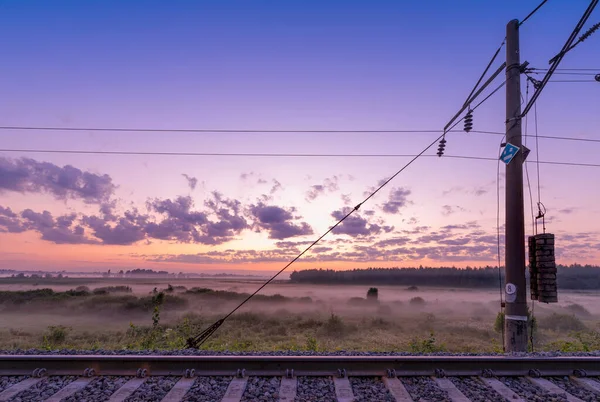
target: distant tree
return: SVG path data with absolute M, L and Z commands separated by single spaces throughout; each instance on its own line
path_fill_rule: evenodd
M 378 299 L 378 288 L 375 288 L 373 287 L 369 289 L 367 293 L 367 300 L 373 301 L 377 301 Z
M 48 273 L 46 275 L 45 273 L 45 278 L 47 279 L 51 279 L 53 277 L 52 274 Z

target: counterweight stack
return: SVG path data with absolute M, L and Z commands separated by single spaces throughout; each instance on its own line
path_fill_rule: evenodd
M 530 283 L 531 299 L 546 303 L 554 303 L 558 302 L 557 291 L 557 272 L 554 249 L 555 244 L 554 239 L 554 234 L 544 233 L 529 237 L 528 241 L 529 247 L 529 261 Z

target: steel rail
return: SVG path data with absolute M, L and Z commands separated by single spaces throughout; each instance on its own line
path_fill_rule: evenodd
M 449 376 L 476 376 L 491 372 L 495 375 L 518 376 L 530 375 L 534 373 L 544 376 L 586 375 L 593 376 L 600 376 L 600 357 L 548 357 L 476 356 L 183 356 L 153 355 L 0 355 L 0 375 L 31 375 L 34 370 L 43 368 L 48 375 L 81 375 L 93 368 L 95 375 L 136 375 L 140 369 L 146 370 L 147 375 L 182 375 L 187 370 L 195 370 L 196 375 L 239 375 L 240 370 L 245 370 L 245 375 L 261 376 L 266 375 L 285 375 L 291 370 L 297 375 L 337 375 L 341 369 L 349 376 L 385 376 L 394 369 L 396 376 L 428 376 L 444 373 Z

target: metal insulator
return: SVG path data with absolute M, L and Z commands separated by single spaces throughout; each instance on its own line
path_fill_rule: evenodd
M 600 82 L 600 74 L 596 74 L 598 75 L 595 75 L 595 80 L 598 82 Z
M 437 154 L 440 158 L 443 154 L 445 149 L 445 145 L 447 141 L 446 142 L 445 138 L 443 138 L 439 141 L 439 145 Z
M 465 132 L 469 132 L 472 130 L 473 126 L 473 115 L 472 110 L 469 110 L 464 119 L 464 130 Z

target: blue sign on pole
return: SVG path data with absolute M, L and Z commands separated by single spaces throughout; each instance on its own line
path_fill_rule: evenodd
M 500 158 L 507 166 L 518 152 L 520 148 L 509 143 L 507 143 L 502 153 L 501 154 Z

